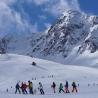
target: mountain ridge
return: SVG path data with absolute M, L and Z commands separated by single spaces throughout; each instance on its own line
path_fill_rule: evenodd
M 16 40 L 13 43 L 13 40 L 9 42 L 7 50 L 7 52 L 9 52 L 28 55 L 35 57 L 46 59 L 62 63 L 66 64 L 67 62 L 65 61 L 69 58 L 70 60 L 70 55 L 73 54 L 74 54 L 72 57 L 74 57 L 73 59 L 76 57 L 74 55 L 77 55 L 77 54 L 81 56 L 83 53 L 83 56 L 86 51 L 88 51 L 89 56 L 92 53 L 97 53 L 98 47 L 98 36 L 97 38 L 98 32 L 98 17 L 96 16 L 91 16 L 81 12 L 70 10 L 63 13 L 63 14 L 50 28 L 47 33 L 38 34 L 32 33 L 30 36 L 30 34 L 24 37 L 24 35 L 20 35 L 22 36 L 16 38 L 15 36 L 14 36 Z M 73 53 L 73 51 L 75 48 L 75 52 Z M 13 45 L 14 47 L 14 48 L 12 47 Z M 57 61 L 56 59 L 57 57 Z

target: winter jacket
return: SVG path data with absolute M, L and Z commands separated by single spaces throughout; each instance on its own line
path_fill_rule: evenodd
M 68 89 L 69 84 L 68 86 L 68 81 L 66 81 L 65 87 L 67 87 Z
M 33 88 L 33 83 L 31 82 L 30 81 L 28 87 L 31 88 Z
M 52 87 L 55 88 L 56 86 L 56 85 L 53 81 Z
M 77 87 L 75 82 L 73 82 L 72 85 L 73 87 Z
M 16 85 L 17 90 L 18 89 L 20 88 L 20 87 L 18 83 Z
M 26 84 L 22 84 L 21 88 L 24 89 L 28 88 L 27 87 L 27 85 Z
M 63 89 L 63 87 L 62 82 L 59 87 L 59 89 Z
M 43 89 L 43 87 L 41 83 L 40 82 L 38 89 L 40 89 L 38 90 Z

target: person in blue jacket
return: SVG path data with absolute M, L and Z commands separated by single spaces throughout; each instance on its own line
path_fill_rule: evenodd
M 15 95 L 18 91 L 20 95 L 21 94 L 20 87 L 19 83 L 17 83 L 15 87 L 16 88 Z

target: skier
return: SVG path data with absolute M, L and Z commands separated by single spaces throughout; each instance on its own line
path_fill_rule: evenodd
M 64 93 L 65 93 L 63 89 L 63 84 L 61 82 L 59 88 L 59 92 L 60 94 L 62 90 Z
M 72 84 L 72 88 L 73 86 L 72 92 L 76 92 L 74 91 L 78 92 L 76 83 L 73 81 Z
M 27 94 L 27 89 L 26 91 L 27 87 L 26 83 L 24 83 L 22 82 L 21 86 L 22 92 L 23 94 Z
M 32 94 L 33 94 L 33 83 L 30 81 L 28 81 L 29 93 Z
M 20 95 L 21 94 L 20 87 L 19 83 L 17 83 L 15 87 L 16 88 L 15 95 L 18 91 Z
M 43 96 L 45 94 L 43 88 L 42 84 L 43 83 L 39 82 L 39 86 L 38 89 Z
M 56 92 L 55 88 L 56 90 L 56 85 L 54 81 L 51 87 L 53 88 L 54 93 L 56 93 Z
M 70 93 L 68 88 L 69 86 L 68 81 L 66 81 L 65 87 L 65 91 L 66 93 Z

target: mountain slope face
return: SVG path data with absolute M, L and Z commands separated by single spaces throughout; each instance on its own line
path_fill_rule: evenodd
M 29 33 L 22 35 L 24 34 L 15 34 L 11 33 L 11 34 L 5 36 L 0 39 L 0 50 L 2 50 L 2 47 L 6 52 L 15 53 L 27 55 L 28 55 L 32 56 L 30 54 L 33 46 L 37 43 L 37 39 L 39 38 L 39 34 L 34 33 L 28 34 Z
M 41 55 L 41 57 L 45 56 L 45 58 L 48 57 L 54 57 L 58 56 L 64 58 L 68 57 L 71 53 L 74 48 L 78 46 L 77 53 L 81 54 L 85 52 L 87 50 L 89 50 L 90 53 L 93 53 L 97 51 L 98 49 L 98 17 L 96 16 L 89 16 L 83 13 L 81 13 L 77 11 L 71 11 L 71 10 L 66 12 L 56 21 L 58 22 L 54 23 L 48 31 L 46 35 L 39 41 L 36 47 L 34 47 L 33 51 L 33 55 L 35 56 Z
M 89 51 L 87 52 L 89 56 L 93 54 L 92 53 L 95 55 L 97 53 L 98 55 L 97 49 L 98 51 L 98 17 L 96 16 L 92 16 L 76 11 L 68 10 L 70 11 L 65 12 L 50 28 L 47 33 L 39 34 L 32 33 L 34 34 L 20 35 L 22 36 L 18 35 L 19 36 L 12 34 L 14 35 L 8 35 L 3 38 L 4 41 L 5 39 L 6 45 L 5 43 L 1 41 L 0 44 L 0 46 L 5 48 L 7 52 L 22 54 L 28 55 L 41 58 L 50 60 L 66 64 L 69 64 L 72 60 L 73 59 L 80 56 L 83 56 L 82 58 L 86 58 L 83 55 L 85 55 L 85 51 Z M 93 59 L 97 58 L 95 57 L 93 56 Z M 90 58 L 89 60 L 91 60 Z M 71 64 L 73 64 L 72 62 Z M 82 60 L 83 62 L 83 59 Z

